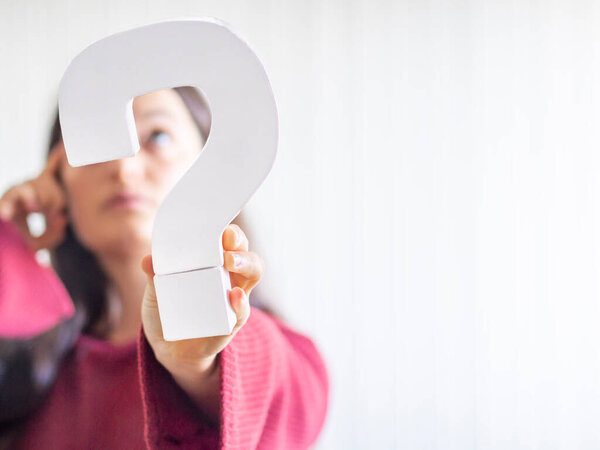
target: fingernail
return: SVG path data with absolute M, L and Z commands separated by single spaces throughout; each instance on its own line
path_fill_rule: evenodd
M 240 255 L 236 253 L 232 253 L 234 262 L 234 267 L 238 268 L 242 266 L 243 264 L 243 259 Z
M 31 211 L 36 211 L 41 210 L 41 208 L 38 201 L 34 198 L 27 198 L 25 201 L 27 208 Z

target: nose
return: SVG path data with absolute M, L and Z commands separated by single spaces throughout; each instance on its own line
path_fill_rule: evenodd
M 109 162 L 110 166 L 111 176 L 120 182 L 126 182 L 130 183 L 134 180 L 139 179 L 142 175 L 144 171 L 143 162 L 139 153 L 134 156 L 123 158 Z

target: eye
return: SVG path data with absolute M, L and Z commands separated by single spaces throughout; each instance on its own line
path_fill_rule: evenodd
M 167 133 L 163 131 L 159 130 L 154 130 L 149 136 L 146 142 L 148 146 L 163 147 L 168 146 L 171 142 L 171 136 Z

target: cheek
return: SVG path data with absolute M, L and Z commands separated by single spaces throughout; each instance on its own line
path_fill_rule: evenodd
M 84 171 L 78 173 L 76 168 L 74 173 L 69 171 L 63 174 L 63 178 L 67 199 L 69 211 L 69 217 L 74 230 L 83 242 L 87 241 L 87 234 L 93 234 L 98 226 L 97 213 L 99 206 L 99 200 L 98 189 L 95 188 L 94 177 Z
M 77 214 L 80 208 L 80 206 L 84 204 L 83 199 L 86 195 L 84 188 L 86 187 L 80 183 L 78 177 L 72 175 L 68 173 L 63 176 L 64 187 L 70 215 Z
M 168 161 L 163 161 L 159 164 L 154 164 L 149 172 L 149 176 L 156 189 L 160 203 L 164 198 L 196 160 L 197 154 L 193 155 L 182 156 L 176 159 Z

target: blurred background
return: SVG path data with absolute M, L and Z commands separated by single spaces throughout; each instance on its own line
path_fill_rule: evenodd
M 262 253 L 268 269 L 257 295 L 318 344 L 328 364 L 332 381 L 330 409 L 317 449 L 405 448 L 410 449 L 600 449 L 600 136 L 600 4 L 592 1 L 396 1 L 375 0 L 183 1 L 1 1 L 0 6 L 0 191 L 40 172 L 59 81 L 70 60 L 88 45 L 109 34 L 157 20 L 191 15 L 219 17 L 248 42 L 265 65 L 278 105 L 280 124 L 279 153 L 273 171 L 246 208 L 253 249 Z

